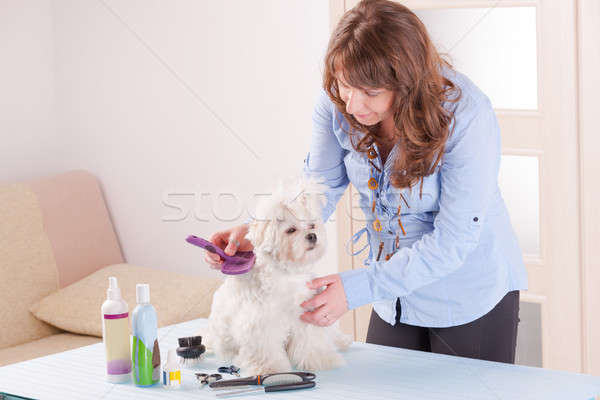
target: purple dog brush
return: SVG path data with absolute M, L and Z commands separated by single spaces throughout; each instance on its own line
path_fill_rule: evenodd
M 192 235 L 187 237 L 186 241 L 190 243 L 203 248 L 208 251 L 219 255 L 224 261 L 222 265 L 221 272 L 230 275 L 234 275 L 247 273 L 253 267 L 255 260 L 255 254 L 251 251 L 238 251 L 235 255 L 231 256 L 227 255 L 222 249 L 210 242 L 202 238 Z

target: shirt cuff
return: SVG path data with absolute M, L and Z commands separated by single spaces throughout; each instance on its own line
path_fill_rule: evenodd
M 367 268 L 356 269 L 340 272 L 340 275 L 346 297 L 348 308 L 350 310 L 357 308 L 363 305 L 368 304 L 373 302 L 373 296 L 369 281 L 370 281 Z

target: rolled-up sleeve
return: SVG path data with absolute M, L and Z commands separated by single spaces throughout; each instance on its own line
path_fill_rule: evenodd
M 487 213 L 496 191 L 501 152 L 500 130 L 490 100 L 485 97 L 477 104 L 471 118 L 459 129 L 460 123 L 448 141 L 440 169 L 440 185 L 439 212 L 435 217 L 433 231 L 424 235 L 410 247 L 401 248 L 387 261 L 372 262 L 370 267 L 341 272 L 341 276 L 350 309 L 381 300 L 405 296 L 417 289 L 432 283 L 460 268 L 478 245 L 482 228 L 486 221 Z
M 328 188 L 326 192 L 327 203 L 322 211 L 322 218 L 325 223 L 334 211 L 339 200 L 349 183 L 344 162 L 344 157 L 348 150 L 342 148 L 334 133 L 333 122 L 334 105 L 329 99 L 325 90 L 321 89 L 312 116 L 312 133 L 309 150 L 304 161 L 303 173 L 309 176 L 322 177 Z

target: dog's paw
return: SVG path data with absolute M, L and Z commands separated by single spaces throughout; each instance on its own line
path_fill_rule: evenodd
M 208 327 L 202 327 L 196 332 L 195 336 L 201 336 L 202 338 L 202 343 L 205 347 L 205 351 L 204 355 L 213 355 L 214 353 L 214 344 L 209 333 L 209 331 Z
M 333 369 L 341 367 L 346 364 L 344 359 L 341 355 L 336 352 L 331 351 L 321 354 L 316 354 L 314 353 L 300 361 L 297 365 L 298 370 L 313 371 L 320 371 Z
M 337 348 L 341 351 L 346 351 L 353 342 L 352 337 L 349 335 L 344 334 L 340 332 L 334 337 L 334 342 Z
M 242 375 L 243 376 L 248 376 L 259 375 L 263 374 L 262 369 L 260 365 L 248 365 L 240 367 Z M 241 364 L 236 364 L 239 365 Z
M 244 375 L 247 376 L 257 375 L 261 375 L 291 371 L 292 367 L 290 363 L 277 363 L 257 364 L 253 364 L 247 365 L 241 368 Z

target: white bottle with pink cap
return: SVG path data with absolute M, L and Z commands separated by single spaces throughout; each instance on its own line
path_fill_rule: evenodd
M 106 376 L 108 381 L 112 383 L 120 383 L 129 381 L 131 376 L 131 360 L 129 328 L 128 307 L 127 303 L 122 299 L 120 289 L 118 285 L 116 277 L 109 277 L 109 287 L 107 291 L 107 298 L 101 307 L 103 334 L 103 341 L 105 349 L 106 359 Z

